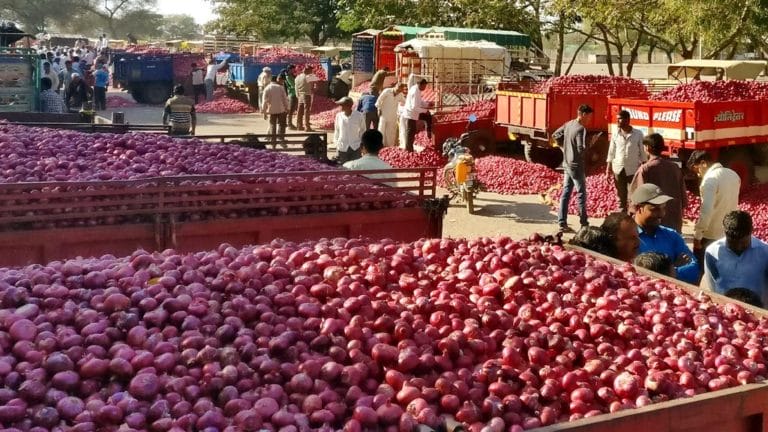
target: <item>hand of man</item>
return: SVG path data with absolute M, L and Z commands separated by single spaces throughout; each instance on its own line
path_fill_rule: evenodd
M 698 251 L 702 249 L 701 240 L 699 239 L 694 239 L 693 242 L 693 249 L 694 251 Z
M 692 259 L 689 255 L 685 254 L 680 254 L 677 258 L 673 264 L 676 267 L 678 267 L 686 265 L 690 263 Z
M 612 171 L 610 164 L 606 167 L 605 174 L 607 177 L 611 177 Z

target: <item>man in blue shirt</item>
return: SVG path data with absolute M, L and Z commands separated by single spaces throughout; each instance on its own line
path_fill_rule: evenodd
M 768 299 L 768 244 L 752 236 L 753 224 L 750 214 L 744 211 L 737 210 L 727 213 L 723 222 L 725 237 L 714 242 L 706 248 L 704 261 L 705 277 L 711 289 L 721 294 L 725 294 L 730 290 L 736 288 L 746 288 L 758 295 L 764 305 Z
M 95 73 L 94 96 L 94 110 L 106 110 L 106 94 L 109 81 L 109 73 L 106 66 L 102 65 L 98 65 Z
M 358 102 L 357 111 L 358 111 L 364 114 L 366 129 L 377 129 L 379 121 L 378 110 L 376 106 L 377 96 L 367 91 L 366 93 L 362 94 Z
M 666 203 L 674 198 L 663 194 L 659 187 L 649 182 L 638 187 L 633 193 L 631 198 L 633 203 L 636 207 L 635 220 L 638 226 L 640 241 L 640 253 L 655 252 L 665 255 L 674 263 L 678 279 L 691 284 L 699 284 L 699 266 L 692 252 L 680 234 L 673 229 L 661 225 L 661 221 L 664 216 Z

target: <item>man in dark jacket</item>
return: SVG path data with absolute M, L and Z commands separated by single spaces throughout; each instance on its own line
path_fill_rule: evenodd
M 554 138 L 561 144 L 564 155 L 564 180 L 558 215 L 558 221 L 561 232 L 575 232 L 567 224 L 568 209 L 574 185 L 579 196 L 580 223 L 582 227 L 587 226 L 588 222 L 586 207 L 586 180 L 584 154 L 587 146 L 587 131 L 586 126 L 590 123 L 594 110 L 588 105 L 581 105 L 578 109 L 577 118 L 566 123 L 554 133 Z
M 73 109 L 78 110 L 88 101 L 92 98 L 93 91 L 78 73 L 72 73 L 72 79 L 67 89 L 66 96 L 66 104 L 68 109 Z

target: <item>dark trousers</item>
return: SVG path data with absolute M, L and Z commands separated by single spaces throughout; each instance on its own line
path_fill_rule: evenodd
M 198 85 L 194 85 L 193 87 L 193 91 L 195 104 L 197 104 L 199 100 L 199 96 L 203 96 L 205 99 L 206 91 L 205 84 L 202 84 Z
M 299 130 L 304 130 L 306 124 L 306 130 L 311 130 L 310 120 L 310 116 L 312 100 L 312 95 L 305 95 L 298 98 L 298 107 L 297 122 L 297 126 Z
M 367 129 L 376 129 L 378 128 L 379 118 L 378 112 L 374 111 L 372 112 L 367 112 L 364 114 L 365 120 L 365 124 Z
M 274 148 L 278 140 L 280 140 L 281 144 L 284 144 L 285 139 L 286 123 L 286 113 L 282 113 L 280 114 L 270 114 L 269 118 L 270 126 L 269 130 L 269 134 L 271 138 L 271 143 Z
M 626 174 L 626 170 L 622 170 L 619 174 L 614 174 L 615 184 L 619 201 L 620 209 L 622 212 L 627 213 L 628 209 L 628 191 L 629 185 L 633 182 L 634 175 L 630 175 Z
M 94 87 L 94 110 L 106 110 L 106 93 L 107 89 L 104 87 Z
M 358 159 L 361 157 L 361 153 L 359 147 L 356 151 L 351 149 L 344 151 L 338 151 L 338 162 L 342 164 L 346 162 Z
M 407 120 L 406 135 L 406 141 L 405 145 L 406 151 L 413 152 L 414 150 L 414 146 L 415 136 L 417 132 L 417 120 L 409 119 Z
M 298 104 L 298 100 L 297 96 L 293 95 L 294 96 L 289 96 L 289 111 L 287 120 L 287 124 L 291 127 L 294 127 L 293 117 L 297 112 Z

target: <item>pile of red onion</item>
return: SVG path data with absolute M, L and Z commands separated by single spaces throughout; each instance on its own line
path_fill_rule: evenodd
M 566 76 L 554 77 L 537 84 L 534 88 L 534 93 L 548 93 L 568 95 L 598 95 L 621 98 L 647 98 L 649 93 L 646 87 L 641 81 L 626 77 L 602 75 L 564 75 Z
M 223 95 L 222 97 L 216 98 L 212 101 L 206 101 L 195 106 L 196 113 L 223 114 L 243 114 L 255 112 L 254 108 L 250 105 L 241 101 Z
M 494 120 L 496 113 L 496 105 L 495 100 L 482 100 L 460 106 L 457 110 L 437 113 L 434 116 L 434 124 L 444 123 L 467 122 L 470 114 L 474 114 L 477 118 L 477 121 L 488 120 Z
M 543 193 L 562 180 L 561 174 L 543 165 L 523 161 L 511 158 L 496 156 L 487 156 L 475 159 L 475 166 L 478 179 L 487 191 L 505 194 L 538 194 Z
M 131 99 L 126 98 L 121 96 L 111 95 L 107 97 L 106 104 L 107 108 L 111 109 L 118 108 L 124 108 L 133 107 L 137 106 L 137 103 Z
M 701 292 L 695 296 L 670 283 L 636 274 L 630 266 L 617 267 L 533 238 L 528 241 L 481 238 L 473 240 L 434 239 L 407 243 L 338 239 L 297 244 L 275 240 L 269 244 L 238 249 L 224 244 L 214 251 L 191 254 L 137 252 L 126 258 L 79 259 L 0 271 L 0 423 L 12 431 L 63 429 L 88 430 L 244 431 L 369 430 L 412 432 L 419 423 L 435 428 L 449 415 L 473 431 L 520 431 L 691 396 L 765 379 L 764 339 L 768 334 L 765 323 L 736 304 L 717 305 Z
M 757 99 L 760 100 L 768 100 L 768 83 L 755 81 L 740 81 L 736 80 L 720 81 L 703 81 L 697 80 L 690 83 L 681 84 L 677 86 L 651 96 L 651 100 L 666 101 L 689 102 L 695 101 L 708 102 L 715 102 L 745 100 Z
M 311 171 L 326 170 L 327 166 L 306 158 L 299 158 L 275 152 L 248 149 L 233 145 L 209 143 L 198 140 L 184 140 L 162 135 L 131 133 L 121 135 L 99 133 L 93 134 L 6 124 L 0 124 L 0 183 L 57 181 L 117 180 L 179 175 Z
M 292 64 L 297 65 L 297 75 L 302 72 L 304 66 L 313 66 L 313 73 L 322 81 L 327 81 L 327 74 L 321 65 L 318 57 L 312 54 L 305 53 L 287 48 L 278 47 L 267 48 L 259 49 L 254 56 L 245 57 L 247 61 L 263 65 L 282 64 Z
M 431 167 L 437 167 L 442 168 L 447 163 L 447 159 L 437 152 L 431 149 L 427 148 L 419 152 L 410 152 L 398 147 L 388 147 L 382 149 L 379 154 L 380 158 L 388 163 L 395 168 L 408 168 Z
M 334 127 L 336 114 L 340 111 L 340 107 L 334 103 L 335 101 L 327 97 L 319 95 L 314 95 L 312 103 L 310 121 L 313 126 L 320 129 L 333 129 Z

